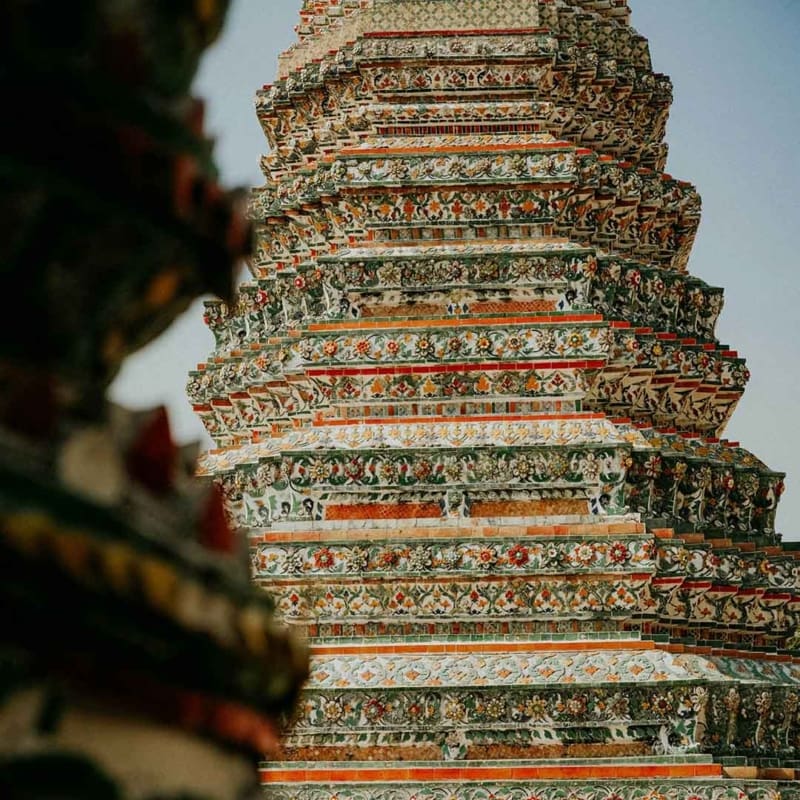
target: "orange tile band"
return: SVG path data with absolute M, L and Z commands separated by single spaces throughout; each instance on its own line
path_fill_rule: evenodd
M 550 315 L 535 314 L 533 315 L 489 317 L 479 319 L 464 317 L 454 317 L 442 319 L 411 319 L 404 322 L 403 329 L 412 328 L 470 327 L 495 325 L 526 324 L 540 325 L 545 324 L 580 323 L 597 323 L 606 327 L 607 323 L 601 315 L 593 314 L 576 314 Z M 354 321 L 346 320 L 341 322 L 313 323 L 307 326 L 308 330 L 313 332 L 366 330 L 383 328 L 392 329 L 397 327 L 397 322 L 392 320 L 386 321 L 366 320 Z
M 290 542 L 325 542 L 362 540 L 385 536 L 388 540 L 461 538 L 474 536 L 484 538 L 515 538 L 582 536 L 602 537 L 607 536 L 650 536 L 642 523 L 635 522 L 605 523 L 584 523 L 553 525 L 529 526 L 516 524 L 494 526 L 478 525 L 471 522 L 462 526 L 432 526 L 407 528 L 397 527 L 388 530 L 364 528 L 338 530 L 272 531 L 249 536 L 250 544 Z M 675 538 L 670 528 L 668 538 Z
M 614 572 L 576 573 L 557 576 L 562 584 L 571 586 L 577 584 L 595 585 L 605 583 L 634 582 L 645 582 L 652 579 L 652 572 Z M 386 584 L 387 580 L 386 576 L 374 577 L 362 577 L 347 573 L 335 576 L 337 585 L 351 585 L 368 586 Z M 319 576 L 304 574 L 296 577 L 270 578 L 271 585 L 276 586 L 284 585 L 297 586 L 318 585 L 320 580 Z M 458 583 L 464 583 L 475 579 L 466 573 L 462 576 L 445 575 L 427 578 L 422 582 L 430 586 L 452 585 Z M 553 578 L 552 572 L 529 576 L 526 583 L 530 586 L 537 586 Z M 483 584 L 494 584 L 506 582 L 510 576 L 489 574 L 479 580 Z
M 364 38 L 370 39 L 391 38 L 417 38 L 433 36 L 479 36 L 492 35 L 549 34 L 551 29 L 544 27 L 520 28 L 511 29 L 505 28 L 492 29 L 482 28 L 458 30 L 446 29 L 433 29 L 409 31 L 405 30 L 389 31 L 368 31 L 363 34 Z
M 717 764 L 582 764 L 578 765 L 494 766 L 481 766 L 389 767 L 385 766 L 329 769 L 307 769 L 261 768 L 260 773 L 261 780 L 266 783 L 348 783 L 363 782 L 380 783 L 400 781 L 428 782 L 451 781 L 510 780 L 576 780 L 627 779 L 722 777 L 722 767 Z
M 468 423 L 497 421 L 497 415 L 480 415 L 458 416 L 448 415 L 450 416 L 419 416 L 395 418 L 376 417 L 359 419 L 357 423 L 350 419 L 325 419 L 316 424 L 317 427 L 333 426 L 374 425 L 382 425 L 387 423 L 402 424 L 459 422 Z M 604 413 L 571 413 L 569 414 L 508 414 L 503 416 L 502 422 L 528 422 L 541 421 L 545 422 L 560 421 L 574 421 L 607 419 Z
M 325 519 L 330 521 L 382 519 L 434 519 L 442 517 L 442 511 L 439 505 L 434 503 L 355 503 L 353 504 L 332 504 L 326 507 Z M 473 503 L 470 509 L 470 518 L 512 517 L 581 515 L 587 513 L 587 499 L 575 499 L 561 500 L 543 499 L 545 500 L 480 502 Z
M 495 372 L 534 369 L 601 369 L 607 362 L 603 359 L 576 359 L 540 360 L 493 362 L 464 362 L 460 364 L 435 365 L 421 365 L 405 363 L 394 365 L 377 366 L 367 365 L 356 367 L 345 367 L 333 366 L 325 368 L 310 368 L 305 371 L 308 376 L 315 377 L 332 375 L 359 376 L 410 374 L 436 374 L 444 372 Z
M 335 655 L 366 655 L 394 653 L 424 654 L 479 653 L 508 653 L 623 650 L 628 651 L 656 650 L 656 642 L 645 640 L 588 640 L 549 641 L 502 641 L 494 642 L 464 641 L 442 642 L 416 642 L 402 643 L 392 642 L 337 645 L 311 645 L 310 650 L 314 656 Z
M 348 246 L 361 249 L 365 248 L 392 249 L 399 247 L 413 247 L 419 249 L 442 249 L 442 242 L 430 241 L 424 241 L 371 242 L 359 241 L 353 242 Z M 561 245 L 570 244 L 574 251 L 590 253 L 591 248 L 574 242 L 564 237 L 550 235 L 515 239 L 516 244 L 534 243 L 538 246 L 545 244 Z M 487 238 L 479 240 L 481 245 L 508 245 L 508 239 Z M 474 241 L 469 242 L 474 247 Z
M 564 499 L 560 500 L 544 499 L 529 501 L 508 501 L 474 502 L 470 508 L 470 516 L 474 518 L 509 517 L 542 516 L 557 516 L 578 515 L 587 513 L 587 499 Z
M 428 519 L 441 517 L 441 510 L 438 504 L 432 503 L 400 503 L 396 504 L 366 503 L 357 503 L 355 504 L 332 504 L 327 506 L 325 512 L 325 519 L 331 521 L 377 519 L 412 519 L 423 518 Z
M 486 152 L 510 152 L 548 150 L 559 150 L 573 152 L 577 150 L 574 144 L 563 141 L 555 142 L 529 142 L 513 144 L 455 145 L 432 147 L 419 147 L 353 148 L 346 148 L 341 151 L 341 155 L 350 157 L 364 155 L 427 155 L 433 152 L 439 153 Z

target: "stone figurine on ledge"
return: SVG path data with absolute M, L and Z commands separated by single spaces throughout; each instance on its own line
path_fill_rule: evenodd
M 0 210 L 7 225 L 0 246 L 0 266 L 9 288 L 0 341 L 0 762 L 0 796 L 6 800 L 62 799 L 89 800 L 241 800 L 257 790 L 257 762 L 277 750 L 279 718 L 290 710 L 307 670 L 305 651 L 274 620 L 271 599 L 251 587 L 245 547 L 229 520 L 218 488 L 194 481 L 194 451 L 174 445 L 164 409 L 134 414 L 109 405 L 104 394 L 124 358 L 159 334 L 199 293 L 211 292 L 229 299 L 236 264 L 249 254 L 251 234 L 240 195 L 220 188 L 202 122 L 202 105 L 188 93 L 200 56 L 221 30 L 228 3 L 221 0 L 183 0 L 174 3 L 110 0 L 64 4 L 33 0 L 10 0 L 0 12 L 0 89 L 15 119 L 4 127 L 0 163 Z

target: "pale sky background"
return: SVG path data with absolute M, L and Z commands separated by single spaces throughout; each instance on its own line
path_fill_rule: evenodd
M 654 68 L 671 76 L 676 91 L 668 133 L 670 152 L 667 170 L 676 177 L 694 182 L 703 198 L 703 218 L 689 270 L 711 284 L 725 287 L 726 304 L 718 330 L 719 339 L 747 358 L 752 379 L 725 435 L 741 442 L 774 469 L 788 472 L 787 489 L 779 509 L 778 526 L 787 539 L 800 539 L 800 425 L 797 402 L 800 332 L 800 277 L 794 236 L 800 224 L 800 160 L 798 154 L 800 115 L 800 0 L 630 0 L 633 26 L 650 40 Z M 223 36 L 206 57 L 196 81 L 196 93 L 207 100 L 207 128 L 217 139 L 216 157 L 227 185 L 261 183 L 258 158 L 267 148 L 253 109 L 254 90 L 275 78 L 277 54 L 292 42 L 300 0 L 235 0 Z M 115 401 L 134 407 L 168 405 L 176 439 L 209 441 L 185 398 L 186 373 L 210 353 L 213 338 L 202 323 L 201 304 L 197 302 L 162 338 L 130 359 L 111 390 Z

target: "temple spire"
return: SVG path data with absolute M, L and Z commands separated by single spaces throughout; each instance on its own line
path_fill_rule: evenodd
M 799 579 L 773 525 L 783 478 L 738 444 L 721 438 L 749 377 L 743 358 L 715 335 L 723 291 L 691 275 L 690 255 L 700 218 L 700 196 L 690 183 L 666 174 L 664 133 L 673 93 L 669 78 L 653 72 L 647 41 L 629 26 L 627 3 L 469 0 L 379 0 L 335 9 L 320 2 L 304 6 L 305 39 L 282 58 L 279 81 L 257 96 L 258 117 L 273 147 L 252 201 L 259 245 L 236 308 L 207 307 L 217 345 L 209 362 L 190 377 L 190 396 L 218 446 L 203 463 L 224 489 L 233 518 L 250 530 L 254 573 L 289 624 L 302 628 L 312 640 L 313 666 L 282 764 L 263 773 L 275 796 L 464 797 L 559 797 L 567 779 L 575 797 L 637 797 L 711 798 L 733 790 L 748 798 L 773 790 L 756 779 L 779 751 L 791 770 L 797 726 L 794 665 L 773 680 L 774 657 L 791 663 Z M 722 765 L 733 753 L 753 764 L 752 783 Z

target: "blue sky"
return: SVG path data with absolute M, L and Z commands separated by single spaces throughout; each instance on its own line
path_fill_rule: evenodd
M 800 120 L 800 0 L 630 0 L 633 26 L 650 40 L 654 68 L 671 76 L 676 93 L 667 136 L 671 148 L 667 171 L 696 185 L 703 198 L 703 220 L 690 264 L 690 272 L 726 290 L 726 304 L 718 329 L 719 339 L 746 357 L 753 378 L 726 432 L 775 469 L 788 472 L 787 487 L 779 513 L 779 528 L 788 539 L 800 539 L 800 410 L 797 403 L 800 331 L 800 267 L 793 235 L 800 224 L 800 160 L 797 149 Z M 227 185 L 261 183 L 257 158 L 267 148 L 253 111 L 253 92 L 275 77 L 277 54 L 292 42 L 300 0 L 235 0 L 223 37 L 207 54 L 196 82 L 196 93 L 207 100 L 207 128 L 217 139 L 216 156 Z M 111 390 L 115 400 L 135 408 L 167 403 L 178 439 L 205 439 L 203 429 L 193 415 L 184 394 L 186 372 L 205 359 L 213 343 L 201 320 L 200 304 L 195 304 L 160 340 L 131 358 Z

